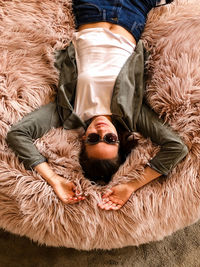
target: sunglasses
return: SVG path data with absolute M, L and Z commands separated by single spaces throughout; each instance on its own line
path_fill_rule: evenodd
M 113 133 L 108 133 L 104 135 L 103 139 L 101 139 L 100 135 L 95 133 L 92 133 L 88 135 L 86 141 L 85 139 L 85 143 L 92 145 L 98 144 L 100 142 L 105 142 L 105 143 L 113 145 L 119 143 L 118 136 Z

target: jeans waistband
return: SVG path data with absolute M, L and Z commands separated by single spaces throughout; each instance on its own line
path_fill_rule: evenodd
M 88 1 L 84 0 L 74 0 L 72 5 L 75 18 L 76 28 L 84 24 L 98 22 L 108 22 L 119 25 L 123 27 L 131 33 L 137 41 L 138 41 L 143 31 L 145 25 L 148 12 L 160 2 L 162 5 L 164 1 L 166 3 L 173 0 L 170 0 L 120 0 L 92 0 Z

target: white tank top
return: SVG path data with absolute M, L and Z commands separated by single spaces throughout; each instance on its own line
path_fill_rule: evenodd
M 74 109 L 75 112 L 84 122 L 91 118 L 98 115 L 111 115 L 110 107 L 113 89 L 116 79 L 121 69 L 125 62 L 135 49 L 135 45 L 121 35 L 113 33 L 109 30 L 104 28 L 88 28 L 90 29 L 85 29 L 79 32 L 75 32 L 74 35 L 73 42 L 75 47 L 78 73 L 78 77 Z

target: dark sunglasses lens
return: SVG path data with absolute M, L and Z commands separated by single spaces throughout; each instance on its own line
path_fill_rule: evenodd
M 99 135 L 95 133 L 92 133 L 88 135 L 87 142 L 93 144 L 94 143 L 95 144 L 96 142 L 97 144 L 100 138 L 100 136 Z
M 104 136 L 104 140 L 108 143 L 116 143 L 118 141 L 118 137 L 114 134 L 113 133 L 109 133 Z

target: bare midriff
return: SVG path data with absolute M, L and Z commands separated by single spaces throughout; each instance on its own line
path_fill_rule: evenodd
M 136 41 L 133 35 L 127 30 L 121 26 L 119 25 L 114 24 L 107 22 L 98 22 L 96 23 L 90 23 L 82 25 L 78 28 L 78 31 L 80 31 L 84 29 L 93 28 L 104 28 L 108 29 L 112 32 L 120 35 L 125 37 L 130 41 L 135 44 L 136 44 Z

